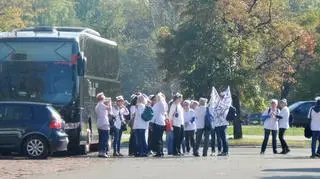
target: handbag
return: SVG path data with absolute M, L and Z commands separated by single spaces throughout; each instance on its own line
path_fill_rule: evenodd
M 121 126 L 120 130 L 123 131 L 127 131 L 127 124 L 124 122 L 121 114 L 119 110 L 119 117 L 121 122 Z
M 173 124 L 171 120 L 167 119 L 165 121 L 165 130 L 166 132 L 170 132 L 173 131 Z

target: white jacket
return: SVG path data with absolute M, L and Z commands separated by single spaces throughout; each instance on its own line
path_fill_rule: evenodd
M 148 129 L 149 125 L 149 122 L 144 121 L 141 116 L 145 108 L 145 105 L 140 103 L 139 102 L 136 106 L 135 115 L 134 120 L 133 129 Z
M 109 111 L 107 109 L 108 107 L 102 102 L 104 101 L 100 102 L 96 105 L 95 110 L 97 118 L 97 128 L 103 130 L 110 130 L 109 117 L 108 117 L 109 115 Z
M 158 125 L 165 126 L 165 122 L 167 110 L 168 110 L 168 106 L 165 101 L 159 101 L 161 102 L 157 102 L 152 108 L 154 113 L 153 121 L 152 119 L 153 123 L 154 123 Z
M 309 116 L 311 119 L 311 131 L 320 131 L 320 112 L 316 113 L 318 112 L 315 112 L 311 107 L 310 113 L 309 111 Z
M 169 119 L 173 121 L 173 126 L 178 127 L 182 127 L 180 126 L 184 125 L 184 118 L 183 116 L 184 112 L 182 107 L 181 104 L 179 104 L 173 103 L 170 108 L 169 115 Z M 178 116 L 176 118 L 176 112 Z
M 269 113 L 269 109 L 264 112 L 263 115 L 264 116 L 269 116 L 264 122 L 264 127 L 265 129 L 274 130 L 278 130 L 279 126 L 278 128 L 278 120 L 275 116 L 279 114 L 279 110 L 278 109 L 272 110 L 270 107 L 270 111 Z
M 195 111 L 191 109 L 189 111 L 185 111 L 184 114 L 184 129 L 185 131 L 189 131 L 196 130 Z M 191 120 L 195 119 L 194 120 L 194 121 Z
M 288 107 L 286 106 L 283 108 L 282 108 L 279 114 L 279 115 L 283 118 L 278 121 L 279 125 L 279 128 L 288 129 L 289 127 L 289 122 L 290 112 Z
M 129 115 L 129 112 L 127 108 L 125 107 L 120 109 L 118 108 L 113 108 L 113 114 L 115 115 L 115 119 L 116 119 L 114 123 L 114 124 L 117 129 L 121 129 L 121 123 L 126 121 L 125 120 L 125 119 L 123 115 Z
M 205 118 L 206 110 L 206 106 L 201 106 L 197 107 L 195 111 L 196 119 L 196 128 L 199 129 L 204 129 L 205 121 L 204 122 Z

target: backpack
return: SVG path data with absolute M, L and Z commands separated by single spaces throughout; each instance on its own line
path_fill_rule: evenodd
M 154 115 L 153 109 L 149 106 L 146 106 L 142 114 L 141 115 L 142 119 L 147 122 L 152 120 L 152 119 Z
M 204 125 L 204 129 L 207 130 L 212 130 L 212 127 L 213 117 L 209 110 L 209 106 L 208 108 L 207 106 L 206 111 Z
M 232 106 L 230 106 L 226 119 L 226 120 L 230 122 L 235 120 L 237 115 L 236 112 L 236 108 L 235 108 Z

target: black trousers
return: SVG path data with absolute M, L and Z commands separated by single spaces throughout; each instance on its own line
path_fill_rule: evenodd
M 185 136 L 185 143 L 187 152 L 190 152 L 191 148 L 194 148 L 195 142 L 195 130 L 190 130 L 192 131 L 186 131 L 184 132 Z
M 173 146 L 173 155 L 181 154 L 181 147 L 183 139 L 184 135 L 183 137 L 183 130 L 184 132 L 183 126 L 179 127 L 174 126 L 173 133 L 174 137 Z
M 203 156 L 207 156 L 207 153 L 209 145 L 209 137 L 211 132 L 210 130 L 198 129 L 197 128 L 196 135 L 196 141 L 193 153 L 198 155 L 199 153 L 199 149 L 201 144 L 202 138 L 202 136 L 204 136 L 203 147 Z
M 166 126 L 162 126 L 157 124 L 153 124 L 153 140 L 152 138 L 153 144 L 153 148 L 157 155 L 163 155 L 163 135 L 165 127 Z
M 261 152 L 265 152 L 268 142 L 270 133 L 272 133 L 272 143 L 273 153 L 277 153 L 277 130 L 273 130 L 265 129 L 265 133 L 263 143 L 262 142 Z
M 280 128 L 279 131 L 279 139 L 281 143 L 282 149 L 284 151 L 289 149 L 289 148 L 284 138 L 284 136 L 286 129 L 282 128 Z
M 134 155 L 135 155 L 136 151 L 136 147 L 135 134 L 133 129 L 131 129 L 131 131 L 129 141 L 129 156 Z
M 148 152 L 153 151 L 155 151 L 154 145 L 155 141 L 154 143 L 153 133 L 154 129 L 153 126 L 156 124 L 150 123 L 149 126 L 150 126 L 148 132 Z

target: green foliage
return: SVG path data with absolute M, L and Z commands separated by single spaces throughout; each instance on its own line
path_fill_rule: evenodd
M 316 0 L 291 0 L 287 1 L 277 0 L 254 1 L 250 0 L 217 0 L 195 1 L 190 0 L 176 1 L 154 0 L 49 0 L 0 0 L 0 31 L 7 31 L 28 26 L 45 25 L 68 26 L 84 26 L 92 28 L 98 31 L 105 37 L 118 42 L 120 47 L 121 67 L 120 75 L 124 94 L 128 96 L 135 91 L 143 91 L 147 93 L 153 93 L 159 90 L 165 90 L 167 94 L 180 90 L 190 98 L 209 97 L 212 85 L 222 91 L 229 84 L 233 94 L 239 96 L 243 107 L 257 112 L 262 110 L 266 107 L 267 99 L 273 98 L 288 97 L 291 101 L 312 98 L 319 92 L 320 85 L 317 79 L 319 74 L 320 36 L 320 2 Z

